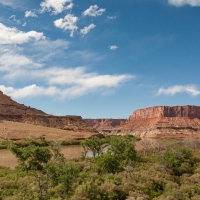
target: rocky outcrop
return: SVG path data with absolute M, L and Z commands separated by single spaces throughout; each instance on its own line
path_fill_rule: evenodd
M 15 115 L 32 114 L 45 115 L 46 113 L 40 110 L 23 105 L 25 104 L 20 104 L 14 101 L 8 96 L 4 94 L 0 90 L 0 114 L 3 115 Z
M 92 127 L 98 130 L 106 129 L 110 130 L 108 129 L 112 129 L 122 125 L 126 123 L 127 121 L 127 119 L 118 119 L 107 118 L 103 119 L 84 119 L 85 122 Z
M 34 108 L 28 107 L 22 104 L 20 104 L 14 101 L 9 97 L 4 94 L 0 91 L 0 120 L 10 121 L 14 122 L 18 122 L 35 125 L 48 127 L 53 128 L 61 129 L 69 131 L 80 132 L 90 132 L 90 135 L 97 135 L 98 131 L 94 128 L 90 126 L 84 121 L 83 121 L 81 116 L 57 116 L 49 115 L 40 110 L 38 110 Z
M 187 105 L 188 106 L 157 106 L 144 109 L 140 109 L 135 111 L 129 118 L 129 121 L 133 120 L 149 118 L 153 118 L 172 117 L 178 117 L 195 118 L 199 118 L 200 120 L 200 107 Z
M 125 135 L 129 134 L 140 137 L 169 137 L 174 138 L 189 137 L 200 137 L 200 107 L 196 106 L 192 106 L 186 105 L 188 106 L 158 106 L 142 109 L 136 110 L 128 119 L 124 124 L 117 127 L 113 128 L 109 131 L 102 129 L 101 132 L 105 134 L 112 134 Z

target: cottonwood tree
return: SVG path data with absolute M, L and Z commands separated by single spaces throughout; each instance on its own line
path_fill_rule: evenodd
M 10 149 L 16 156 L 19 162 L 18 169 L 23 171 L 28 173 L 26 174 L 31 174 L 36 180 L 38 198 L 41 200 L 49 199 L 49 193 L 48 193 L 50 186 L 58 187 L 62 197 L 65 199 L 69 191 L 72 186 L 72 183 L 77 176 L 79 171 L 79 167 L 75 166 L 71 162 L 67 162 L 60 150 L 60 146 L 58 144 L 54 144 L 49 147 L 42 147 L 34 145 L 30 145 L 26 147 L 19 148 L 15 145 L 11 145 Z
M 31 172 L 35 177 L 37 181 L 37 186 L 39 190 L 38 195 L 39 193 L 39 199 L 42 200 L 47 193 L 48 187 L 48 185 L 50 178 L 46 173 L 46 165 L 50 160 L 52 156 L 52 155 L 51 151 L 47 148 L 41 147 L 34 145 L 30 145 L 26 147 L 20 148 L 19 148 L 15 145 L 11 145 L 10 150 L 15 154 L 17 158 L 19 163 L 18 168 L 19 169 L 26 172 Z
M 113 173 L 118 172 L 123 170 L 126 165 L 131 163 L 132 162 L 136 161 L 137 157 L 135 149 L 131 139 L 127 137 L 123 136 L 119 137 L 117 136 L 115 136 L 110 138 L 109 147 L 106 153 L 104 153 L 100 156 L 96 158 L 96 163 L 99 168 L 100 171 L 103 171 L 109 173 Z
M 88 152 L 89 151 L 91 151 L 93 156 L 94 157 L 98 156 L 103 152 L 103 148 L 105 148 L 105 141 L 101 139 L 98 137 L 94 136 L 94 137 L 87 139 L 85 139 L 85 140 L 81 142 L 81 144 L 84 150 L 84 158 Z

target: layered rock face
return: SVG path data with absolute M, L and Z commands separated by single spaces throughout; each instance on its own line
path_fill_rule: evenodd
M 137 110 L 129 117 L 127 122 L 124 124 L 112 129 L 109 134 L 117 134 L 122 135 L 131 134 L 135 136 L 144 137 L 172 137 L 176 138 L 185 137 L 200 137 L 200 107 L 187 105 L 188 106 L 158 106 L 142 109 Z M 103 134 L 108 134 L 107 131 L 102 130 Z
M 174 107 L 166 106 L 157 106 L 144 109 L 140 109 L 135 111 L 129 118 L 129 121 L 137 119 L 153 118 L 172 117 L 178 117 L 195 118 L 199 118 L 200 120 L 200 107 L 187 105 L 188 106 L 172 106 Z
M 96 129 L 100 132 L 103 130 L 105 132 L 109 132 L 114 128 L 124 125 L 127 121 L 127 119 L 112 119 L 106 118 L 108 119 L 84 119 L 85 122 L 92 127 Z
M 38 110 L 34 108 L 28 107 L 22 104 L 20 104 L 14 101 L 9 97 L 4 94 L 0 91 L 0 120 L 4 120 L 8 121 L 25 123 L 35 125 L 43 126 L 53 128 L 57 128 L 70 131 L 81 132 L 90 132 L 92 137 L 92 134 L 97 134 L 98 132 L 97 130 L 90 126 L 84 121 L 83 121 L 81 116 L 57 116 L 49 115 L 40 110 Z

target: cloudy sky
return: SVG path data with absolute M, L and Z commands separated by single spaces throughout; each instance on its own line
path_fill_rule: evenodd
M 80 115 L 84 118 L 126 118 L 136 109 L 159 105 L 200 105 L 200 72 L 199 68 L 200 62 L 200 0 L 88 0 L 84 1 L 76 0 L 0 0 L 0 90 L 20 103 L 40 109 L 50 114 L 59 115 Z

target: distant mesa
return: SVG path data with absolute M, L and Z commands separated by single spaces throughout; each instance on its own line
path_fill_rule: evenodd
M 167 137 L 172 138 L 195 137 L 200 137 L 200 106 L 187 105 L 185 106 L 156 106 L 137 110 L 127 119 L 118 119 L 117 121 L 115 118 L 112 124 L 112 119 L 102 119 L 104 120 L 98 119 L 90 120 L 84 120 L 89 124 L 96 128 L 100 133 L 107 134 L 127 135 L 129 134 L 140 137 L 164 138 Z
M 199 118 L 200 120 L 200 107 L 198 106 L 191 105 L 187 105 L 185 106 L 156 106 L 148 108 L 136 110 L 129 118 L 129 121 L 136 119 L 157 118 L 168 117 L 178 117 L 195 118 Z

